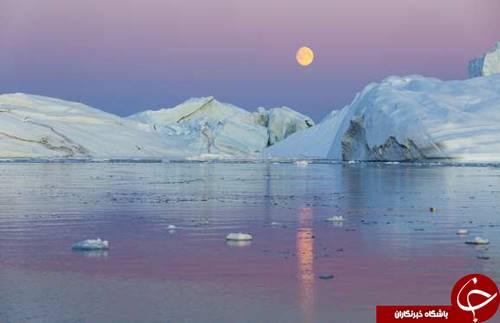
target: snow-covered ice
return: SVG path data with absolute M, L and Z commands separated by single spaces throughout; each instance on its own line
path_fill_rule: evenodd
M 226 240 L 231 241 L 248 241 L 253 240 L 253 236 L 251 234 L 238 232 L 239 233 L 229 233 L 226 238 Z
M 315 124 L 310 118 L 286 107 L 267 109 L 260 108 L 255 112 L 250 112 L 230 104 L 220 102 L 211 97 L 193 98 L 172 108 L 156 110 L 156 111 L 149 110 L 132 115 L 128 119 L 140 122 L 154 131 L 169 137 L 173 140 L 187 140 L 188 147 L 202 156 L 214 156 L 218 158 L 222 156 L 249 155 L 261 152 L 266 147 L 282 140 L 297 131 L 311 127 Z
M 265 150 L 264 155 L 275 157 L 312 157 L 342 160 L 397 161 L 442 158 L 466 161 L 500 161 L 500 90 L 500 73 L 487 77 L 482 77 L 460 81 L 445 81 L 416 75 L 400 77 L 395 76 L 389 77 L 379 83 L 370 84 L 356 96 L 352 103 L 339 111 L 334 111 L 316 126 L 296 133 Z
M 495 44 L 496 45 L 480 57 L 472 60 L 469 63 L 469 77 L 477 77 L 493 75 L 493 74 L 500 73 L 500 41 Z
M 110 114 L 80 103 L 72 102 L 47 97 L 18 93 L 0 95 L 0 158 L 71 158 L 86 159 L 153 158 L 151 157 L 181 159 L 193 157 L 220 159 L 230 156 L 248 156 L 259 153 L 267 146 L 280 140 L 297 131 L 315 125 L 310 118 L 285 107 L 266 110 L 262 108 L 252 113 L 229 104 L 221 103 L 212 98 L 191 99 L 174 108 L 155 111 L 147 111 L 125 118 Z
M 96 250 L 105 250 L 109 249 L 109 242 L 105 240 L 101 240 L 100 238 L 96 239 L 89 239 L 77 242 L 76 243 L 72 245 L 72 249 L 75 250 L 89 251 Z
M 136 126 L 137 122 L 121 118 L 115 115 L 98 110 L 83 104 L 45 97 L 18 93 L 0 95 L 0 157 L 57 158 L 130 158 L 169 156 L 176 156 L 180 158 L 188 153 L 182 146 L 171 142 L 151 132 L 145 131 Z
M 343 222 L 344 220 L 343 216 L 331 216 L 333 217 L 329 217 L 324 220 L 327 222 Z

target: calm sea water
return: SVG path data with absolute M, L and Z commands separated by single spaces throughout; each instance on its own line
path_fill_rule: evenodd
M 449 304 L 452 285 L 465 273 L 482 272 L 500 283 L 500 168 L 492 166 L 443 166 L 392 164 L 311 164 L 305 167 L 282 163 L 4 163 L 0 167 L 0 322 L 357 322 L 374 322 L 376 304 Z M 70 247 L 75 241 L 98 237 L 109 240 L 112 248 L 106 252 L 73 252 Z M 469 246 L 455 233 L 460 227 L 470 230 L 469 238 L 479 236 L 489 238 L 491 245 L 480 247 Z M 255 240 L 247 245 L 228 245 L 224 239 L 228 232 L 251 232 Z M 341 214 L 346 221 L 337 224 L 327 223 L 324 218 Z M 334 274 L 333 280 L 318 279 L 321 274 Z M 167 230 L 169 224 L 177 225 L 178 231 Z

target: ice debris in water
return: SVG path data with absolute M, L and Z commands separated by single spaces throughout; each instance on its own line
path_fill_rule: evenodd
M 89 239 L 77 242 L 76 243 L 72 245 L 72 249 L 75 250 L 105 250 L 109 249 L 109 242 L 105 240 L 102 240 L 99 238 L 95 239 Z
M 249 241 L 253 239 L 253 238 L 251 234 L 238 232 L 239 233 L 230 233 L 227 235 L 226 240 L 231 241 Z
M 176 230 L 177 228 L 178 227 L 172 224 L 169 224 L 167 227 L 168 230 Z
M 465 243 L 467 244 L 478 245 L 485 245 L 489 244 L 489 241 L 490 240 L 479 237 L 475 237 L 475 239 L 466 241 Z
M 301 167 L 305 167 L 309 165 L 309 161 L 305 160 L 297 160 L 295 163 L 296 166 Z
M 324 220 L 327 222 L 343 222 L 344 220 L 343 216 L 331 216 L 333 217 L 329 217 Z
M 457 231 L 457 235 L 466 235 L 468 234 L 468 230 L 466 229 L 458 229 Z

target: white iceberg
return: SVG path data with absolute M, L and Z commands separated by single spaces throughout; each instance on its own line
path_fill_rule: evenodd
M 251 234 L 238 232 L 239 233 L 229 233 L 226 238 L 226 240 L 231 241 L 248 241 L 253 240 L 253 236 Z
M 316 126 L 296 133 L 265 150 L 264 155 L 268 157 L 291 157 L 324 158 L 349 161 L 398 161 L 442 158 L 466 161 L 500 161 L 500 73 L 487 77 L 482 77 L 460 81 L 445 81 L 416 75 L 401 77 L 391 76 L 379 83 L 372 83 L 359 93 L 351 104 L 339 111 L 334 111 Z
M 314 122 L 308 117 L 286 107 L 267 110 L 260 108 L 255 112 L 250 112 L 230 104 L 220 102 L 211 97 L 190 99 L 172 108 L 156 110 L 156 111 L 149 110 L 132 115 L 127 118 L 150 126 L 152 130 L 174 140 L 183 140 L 190 149 L 195 152 L 197 156 L 221 156 L 248 155 L 259 153 L 266 147 L 282 140 L 297 131 L 313 126 Z
M 101 240 L 100 238 L 96 239 L 89 239 L 77 242 L 76 243 L 72 245 L 72 249 L 75 250 L 86 251 L 105 250 L 109 249 L 109 242 L 105 240 Z
M 151 132 L 141 129 L 137 122 L 119 117 L 79 103 L 39 96 L 18 93 L 0 95 L 0 158 L 20 157 L 31 158 L 100 158 L 104 159 L 113 158 L 131 158 L 160 157 L 167 156 L 180 158 L 189 153 L 181 144 L 173 143 Z
M 479 77 L 492 75 L 500 72 L 500 42 L 497 42 L 493 48 L 479 58 L 474 59 L 469 62 L 469 77 Z
M 181 159 L 192 156 L 208 159 L 218 159 L 230 156 L 243 156 L 247 157 L 260 152 L 269 145 L 286 137 L 294 132 L 314 125 L 311 119 L 288 108 L 262 109 L 252 113 L 229 104 L 221 103 L 212 98 L 191 99 L 174 108 L 155 111 L 147 111 L 125 118 L 110 114 L 80 103 L 72 102 L 47 97 L 18 93 L 0 95 L 0 158 L 28 158 L 125 159 L 158 158 Z

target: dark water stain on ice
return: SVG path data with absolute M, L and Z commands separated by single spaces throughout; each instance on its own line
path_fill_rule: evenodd
M 496 167 L 477 167 L 370 164 L 314 164 L 304 167 L 283 163 L 60 163 L 2 163 L 0 170 L 0 322 L 365 322 L 374 320 L 376 304 L 449 304 L 451 286 L 465 273 L 481 272 L 500 282 L 500 169 Z M 75 241 L 98 237 L 109 240 L 111 247 L 106 251 L 74 252 L 70 248 Z M 251 232 L 255 240 L 245 243 L 225 243 L 228 232 Z M 491 243 L 486 246 L 465 245 L 465 238 L 486 237 Z M 342 216 L 345 221 L 325 222 L 326 217 Z M 469 237 L 455 234 L 459 228 L 468 229 Z M 175 225 L 177 229 L 169 230 L 168 225 Z

